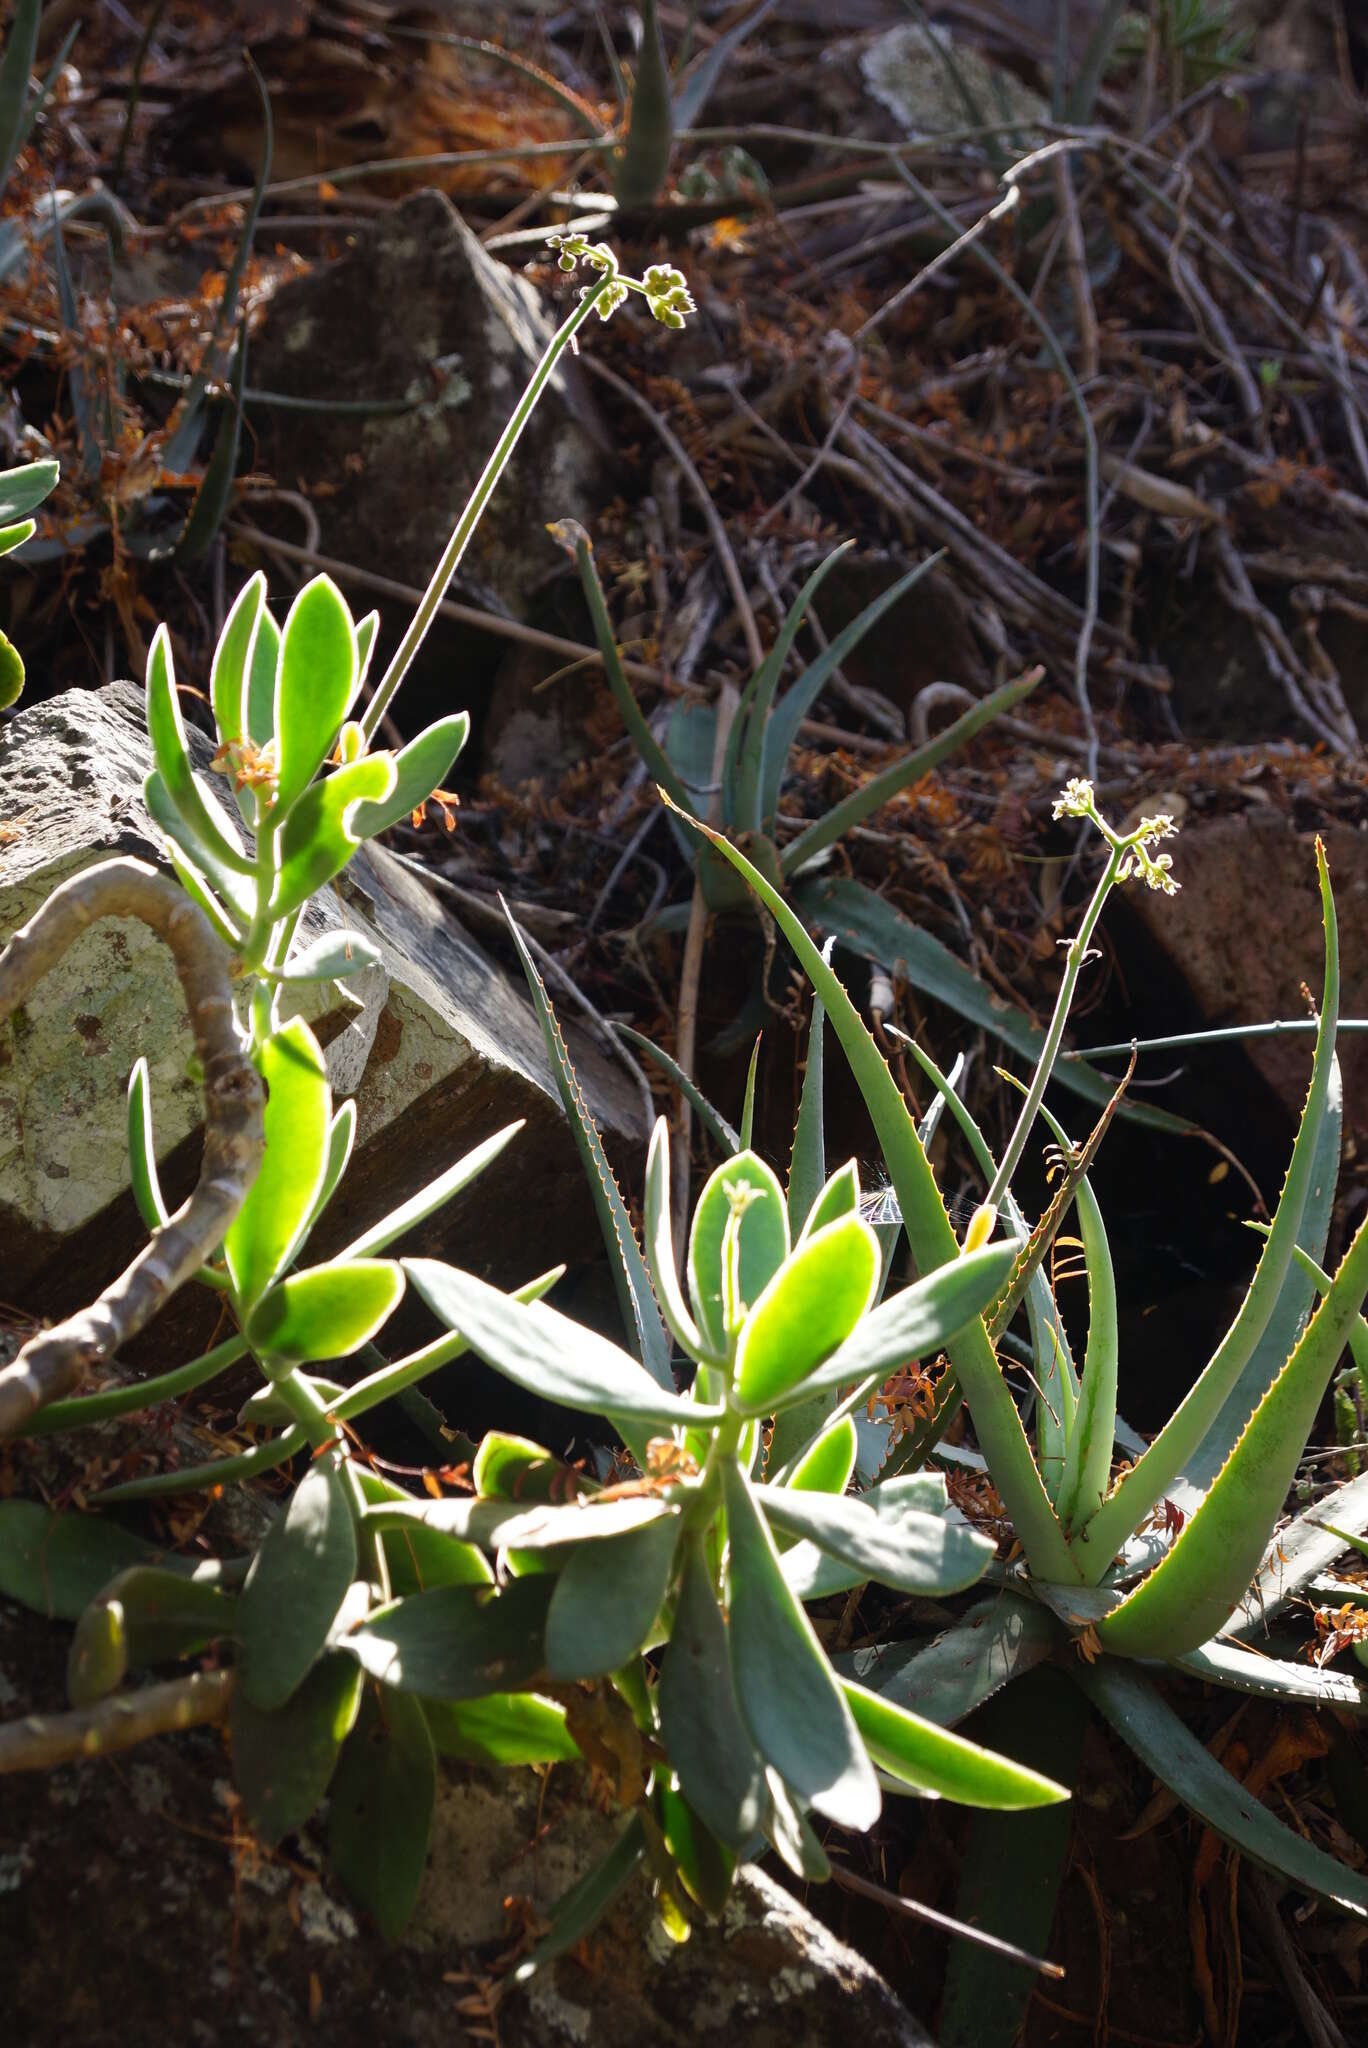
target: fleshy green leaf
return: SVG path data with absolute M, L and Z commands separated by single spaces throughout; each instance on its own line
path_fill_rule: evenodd
M 278 1708 L 292 1696 L 320 1654 L 357 1570 L 356 1538 L 345 1483 L 331 1458 L 311 1466 L 257 1551 L 238 1602 L 239 1684 L 249 1702 L 263 1712 Z
M 842 1418 L 814 1442 L 795 1468 L 786 1483 L 792 1490 L 840 1496 L 844 1494 L 854 1471 L 858 1450 L 857 1429 L 849 1415 Z
M 6 635 L 0 632 L 0 711 L 7 709 L 18 700 L 22 693 L 26 672 L 22 658 Z
M 424 1873 L 436 1796 L 436 1763 L 432 1739 L 420 1702 L 389 1691 L 378 1697 L 368 1691 L 359 1723 L 346 1743 L 331 1789 L 328 1841 L 329 1858 L 352 1897 L 374 1917 L 383 1939 L 397 1942 L 413 1912 Z
M 663 1115 L 656 1121 L 648 1152 L 644 1198 L 645 1253 L 654 1290 L 668 1329 L 683 1350 L 698 1361 L 711 1357 L 683 1296 L 675 1264 L 671 1210 L 669 1128 Z M 724 1360 L 719 1352 L 711 1360 L 720 1365 Z
M 332 749 L 352 701 L 356 685 L 357 657 L 354 629 L 349 609 L 334 582 L 321 574 L 305 585 L 293 602 L 283 630 L 272 724 L 277 742 L 278 790 L 276 815 L 284 817 L 303 794 Z M 387 795 L 392 783 L 358 789 L 356 795 L 372 799 Z
M 324 1056 L 307 1024 L 296 1017 L 271 1036 L 260 1049 L 258 1064 L 267 1088 L 264 1156 L 258 1175 L 225 1238 L 225 1252 L 233 1284 L 244 1309 L 250 1309 L 294 1253 L 309 1222 L 328 1159 L 331 1107 Z
M 1257 1864 L 1306 1891 L 1322 1895 L 1361 1917 L 1368 1917 L 1368 1877 L 1352 1872 L 1280 1821 L 1220 1765 L 1143 1675 L 1122 1660 L 1106 1657 L 1091 1666 L 1071 1659 L 1070 1674 L 1152 1773 L 1208 1826 Z
M 699 1407 L 682 1397 L 665 1393 L 653 1378 L 622 1349 L 541 1303 L 520 1305 L 473 1276 L 431 1259 L 403 1261 L 411 1282 L 442 1322 L 460 1333 L 490 1365 L 523 1388 L 562 1405 L 661 1427 L 721 1419 L 721 1407 Z
M 749 1190 L 750 1198 L 740 1217 L 738 1269 L 740 1299 L 749 1306 L 755 1303 L 791 1250 L 786 1201 L 776 1175 L 753 1151 L 741 1151 L 716 1169 L 705 1185 L 694 1211 L 687 1256 L 687 1281 L 694 1317 L 711 1353 L 725 1358 L 731 1349 L 723 1305 L 723 1241 L 732 1213 L 732 1192 Z
M 999 1756 L 847 1679 L 842 1682 L 857 1726 L 872 1758 L 884 1772 L 921 1792 L 951 1799 L 961 1804 L 1004 1810 L 1019 1810 L 1053 1804 L 1070 1797 L 1067 1788 L 1009 1758 Z
M 151 1115 L 149 1072 L 146 1058 L 139 1056 L 130 1073 L 128 1091 L 128 1140 L 131 1187 L 141 1220 L 150 1233 L 165 1224 L 168 1214 L 159 1184 Z
M 253 864 L 243 850 L 225 810 L 201 787 L 193 771 L 188 740 L 180 712 L 173 671 L 169 632 L 164 624 L 158 628 L 149 651 L 146 676 L 146 716 L 158 774 L 190 837 L 190 852 L 201 846 L 214 863 L 247 876 L 253 872 Z
M 376 1336 L 397 1305 L 404 1291 L 403 1271 L 394 1261 L 353 1260 L 313 1268 L 285 1277 L 261 1298 L 248 1317 L 245 1332 L 253 1349 L 275 1360 L 299 1364 L 348 1356 Z
M 132 1566 L 152 1562 L 160 1556 L 156 1548 L 103 1517 L 75 1512 L 53 1513 L 34 1501 L 0 1500 L 0 1595 L 51 1619 L 75 1621 L 118 1573 Z
M 273 742 L 275 735 L 275 709 L 282 640 L 281 632 L 269 611 L 263 606 L 250 656 L 245 699 L 246 736 L 259 749 Z
M 658 1777 L 652 1796 L 652 1807 L 659 1824 L 664 1845 L 689 1896 L 713 1916 L 720 1914 L 730 1893 L 737 1860 L 710 1829 L 684 1795 L 669 1781 Z
M 353 928 L 340 928 L 325 932 L 291 957 L 280 975 L 285 984 L 340 980 L 350 977 L 379 962 L 382 957 L 379 947 L 369 938 Z
M 253 1707 L 240 1687 L 236 1690 L 230 1714 L 234 1782 L 253 1834 L 269 1848 L 308 1822 L 327 1791 L 345 1741 L 356 1723 L 365 1676 L 352 1659 L 334 1652 L 322 1657 L 283 1706 L 268 1713 Z
M 279 860 L 270 906 L 273 918 L 282 919 L 303 904 L 346 866 L 361 839 L 355 828 L 355 814 L 362 801 L 383 798 L 394 786 L 394 760 L 390 754 L 377 753 L 340 767 L 302 793 L 289 812 L 280 833 Z
M 120 1670 L 109 1684 L 101 1683 L 91 1667 L 100 1661 L 108 1618 L 101 1610 L 118 1608 L 117 1625 L 123 1648 L 122 1661 L 128 1669 L 189 1657 L 233 1631 L 236 1596 L 213 1582 L 195 1580 L 183 1572 L 145 1564 L 128 1567 L 109 1583 L 78 1621 L 68 1658 L 68 1688 L 73 1705 L 87 1704 L 115 1688 L 124 1674 Z
M 852 1159 L 834 1173 L 821 1188 L 802 1227 L 799 1240 L 800 1244 L 836 1221 L 858 1214 L 861 1196 L 858 1168 Z
M 1211 1488 L 1153 1572 L 1096 1627 L 1104 1646 L 1126 1656 L 1172 1656 L 1196 1649 L 1218 1631 L 1257 1570 L 1282 1508 L 1325 1390 L 1368 1289 L 1368 1221 L 1363 1222 L 1345 1255 L 1332 1285 L 1285 1366 L 1261 1402 Z
M 748 1412 L 764 1414 L 809 1377 L 810 1373 L 850 1338 L 874 1300 L 880 1269 L 879 1248 L 872 1229 L 852 1212 L 806 1239 L 787 1259 L 750 1309 L 736 1347 L 735 1400 Z
M 449 1585 L 493 1585 L 494 1571 L 476 1545 L 456 1540 L 417 1521 L 406 1521 L 400 1526 L 382 1532 L 381 1539 L 392 1592 L 396 1598 Z M 412 1496 L 377 1473 L 357 1467 L 358 1482 L 368 1505 L 412 1504 Z
M 189 894 L 201 903 L 210 883 L 231 915 L 230 924 L 244 932 L 250 922 L 257 898 L 256 886 L 250 878 L 219 860 L 211 847 L 189 829 L 157 770 L 151 771 L 143 784 L 144 801 L 150 817 L 166 835 L 169 855 Z M 217 928 L 226 920 L 218 909 L 207 912 Z M 196 887 L 187 878 L 187 868 L 200 878 Z M 206 803 L 213 803 L 207 792 L 203 792 Z
M 881 1808 L 878 1784 L 850 1710 L 803 1608 L 785 1583 L 777 1550 L 745 1474 L 732 1463 L 723 1466 L 723 1488 L 730 1546 L 729 1653 L 738 1708 L 756 1749 L 777 1771 L 800 1801 L 841 1825 L 862 1829 L 872 1826 Z
M 468 714 L 458 712 L 431 725 L 394 755 L 395 779 L 391 792 L 380 801 L 364 801 L 352 818 L 352 829 L 359 839 L 370 839 L 407 817 L 443 786 L 469 735 L 470 723 Z
M 909 1500 L 901 1490 L 905 1482 L 894 1479 L 862 1496 L 839 1496 L 784 1487 L 762 1487 L 754 1494 L 772 1527 L 786 1535 L 806 1541 L 866 1578 L 902 1591 L 936 1597 L 963 1590 L 980 1579 L 995 1553 L 992 1542 L 964 1524 L 919 1509 L 915 1490 Z M 783 1559 L 790 1584 L 789 1566 L 795 1553 Z
M 212 661 L 210 695 L 220 744 L 237 744 L 244 738 L 246 685 L 266 596 L 266 578 L 259 570 L 243 586 L 227 616 Z
M 566 1709 L 558 1703 L 533 1693 L 494 1693 L 472 1701 L 421 1701 L 438 1756 L 459 1761 L 507 1767 L 580 1760 L 580 1752 L 566 1726 Z
M 591 1492 L 584 1500 L 564 1502 L 449 1496 L 437 1501 L 405 1497 L 367 1510 L 367 1522 L 385 1530 L 418 1524 L 494 1552 L 509 1550 L 558 1550 L 571 1545 L 596 1546 L 662 1521 L 677 1529 L 680 1509 L 666 1498 L 644 1494 L 627 1494 L 601 1499 Z
M 1067 1434 L 1063 1472 L 1055 1499 L 1056 1512 L 1071 1534 L 1085 1528 L 1109 1489 L 1115 1432 L 1119 1342 L 1115 1278 L 1104 1219 L 1086 1174 L 1079 1179 L 1074 1198 L 1087 1271 L 1089 1294 L 1088 1331 L 1084 1364 L 1074 1415 Z M 1069 1144 L 1056 1119 L 1042 1106 L 1041 1113 L 1061 1145 Z
M 46 499 L 56 486 L 59 476 L 59 464 L 54 460 L 45 460 L 0 471 L 0 526 L 7 526 L 24 518 Z M 3 179 L 0 179 L 0 191 L 3 191 Z
M 654 1626 L 669 1588 L 679 1536 L 680 1519 L 668 1516 L 604 1541 L 581 1544 L 572 1550 L 556 1580 L 546 1627 L 546 1665 L 551 1678 L 562 1680 L 597 1677 L 618 1670 L 643 1647 Z
M 446 1586 L 404 1598 L 371 1614 L 365 1624 L 342 1637 L 339 1644 L 386 1687 L 436 1700 L 464 1700 L 531 1686 L 544 1668 L 543 1634 L 555 1578 L 539 1575 L 511 1580 L 502 1590 L 469 1586 Z
M 739 1851 L 753 1840 L 766 1806 L 765 1780 L 737 1706 L 728 1653 L 728 1627 L 718 1607 L 708 1567 L 706 1541 L 701 1533 L 689 1539 L 670 1639 L 657 1695 L 658 1710 L 668 1755 L 686 1796 L 719 1840 Z

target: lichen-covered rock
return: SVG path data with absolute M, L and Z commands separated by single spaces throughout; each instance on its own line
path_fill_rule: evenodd
M 272 1856 L 235 1829 L 228 1756 L 216 1731 L 164 1738 L 114 1760 L 7 1778 L 0 1806 L 0 1974 L 10 2039 L 62 2048 L 211 2048 L 249 2040 L 257 2048 L 293 2048 L 317 2038 L 336 2048 L 459 2048 L 496 2039 L 505 2048 L 869 2048 L 935 2048 L 929 2037 L 874 1971 L 763 1873 L 743 1876 L 720 1924 L 700 1924 L 682 1948 L 657 1933 L 646 1882 L 633 1883 L 583 1948 L 497 2004 L 497 2035 L 489 2024 L 490 1962 L 510 1947 L 505 1901 L 518 1901 L 521 1924 L 548 1916 L 557 1899 L 610 1845 L 615 1825 L 594 1808 L 581 1773 L 558 1767 L 545 1789 L 531 1772 L 486 1773 L 446 1766 L 418 1911 L 401 1945 L 389 1949 L 322 1870 L 317 1822 Z M 0 1604 L 0 1718 L 60 1706 L 66 1633 Z
M 342 258 L 278 288 L 253 342 L 252 383 L 307 401 L 334 400 L 345 411 L 265 409 L 253 415 L 260 464 L 290 489 L 305 478 L 313 490 L 327 554 L 409 584 L 424 584 L 552 332 L 573 303 L 574 289 L 559 309 L 484 250 L 440 192 L 416 192 L 357 235 Z M 523 618 L 534 586 L 566 559 L 544 532 L 546 521 L 568 515 L 591 525 L 603 498 L 604 438 L 574 363 L 562 359 L 472 540 L 453 590 Z
M 518 1276 L 592 1248 L 594 1227 L 579 1163 L 554 1088 L 538 1026 L 526 997 L 459 929 L 417 876 L 381 849 L 366 848 L 309 912 L 305 933 L 347 920 L 376 940 L 383 963 L 355 980 L 359 1010 L 328 984 L 311 985 L 299 1005 L 326 1044 L 334 1093 L 356 1095 L 359 1128 L 352 1165 L 317 1243 L 326 1251 L 346 1241 L 502 1125 L 523 1116 L 529 1126 L 468 1194 L 428 1225 L 423 1249 L 490 1266 L 504 1278 L 511 1258 Z M 181 1200 L 195 1174 L 202 1106 L 179 989 L 165 948 L 134 921 L 107 921 L 87 931 L 0 1034 L 0 1227 L 8 1301 L 50 1316 L 92 1293 L 136 1247 L 141 1234 L 127 1189 L 124 1090 L 137 1056 L 149 1059 L 158 1155 L 168 1196 Z M 118 683 L 98 692 L 71 692 L 20 712 L 0 733 L 0 941 L 29 919 L 57 883 L 80 868 L 119 852 L 154 858 L 156 841 L 139 794 L 151 759 L 137 687 Z M 576 1066 L 592 1108 L 609 1137 L 638 1146 L 646 1136 L 635 1096 L 606 1058 L 571 1035 Z

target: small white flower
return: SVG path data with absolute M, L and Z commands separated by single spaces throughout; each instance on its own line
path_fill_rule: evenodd
M 1089 816 L 1094 808 L 1094 789 L 1090 781 L 1085 778 L 1075 777 L 1068 780 L 1062 793 L 1054 800 L 1053 815 L 1056 821 L 1066 816 Z

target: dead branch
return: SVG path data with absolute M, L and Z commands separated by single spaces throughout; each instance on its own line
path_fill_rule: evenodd
M 173 953 L 204 1078 L 205 1132 L 201 1177 L 187 1201 L 154 1235 L 121 1276 L 91 1306 L 31 1339 L 0 1373 L 0 1438 L 16 1433 L 44 1403 L 73 1391 L 91 1369 L 110 1360 L 219 1245 L 256 1175 L 263 1144 L 263 1086 L 238 1034 L 230 993 L 230 956 L 198 907 L 167 877 L 145 862 L 119 857 L 83 871 L 60 886 L 0 954 L 0 1022 L 7 1018 L 88 926 L 107 916 L 142 920 Z
M 136 1693 L 112 1696 L 88 1708 L 56 1715 L 34 1715 L 0 1725 L 0 1774 L 44 1769 L 132 1748 L 156 1735 L 224 1721 L 230 1707 L 235 1675 L 231 1670 L 199 1674 L 146 1687 Z

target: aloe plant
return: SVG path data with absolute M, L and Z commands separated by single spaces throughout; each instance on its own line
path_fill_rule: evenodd
M 1368 1882 L 1251 1800 L 1207 1753 L 1154 1682 L 1154 1666 L 1266 1697 L 1368 1713 L 1368 1691 L 1346 1673 L 1308 1668 L 1285 1639 L 1294 1604 L 1308 1592 L 1330 1602 L 1340 1589 L 1326 1569 L 1368 1518 L 1368 1495 L 1360 1478 L 1287 1527 L 1280 1527 L 1296 1468 L 1347 1341 L 1364 1347 L 1361 1309 L 1368 1290 L 1368 1224 L 1359 1228 L 1333 1277 L 1319 1271 L 1333 1199 L 1342 1118 L 1335 1046 L 1339 998 L 1338 930 L 1323 847 L 1317 846 L 1326 962 L 1309 1090 L 1283 1188 L 1243 1303 L 1190 1393 L 1148 1446 L 1118 1422 L 1115 1292 L 1105 1226 L 1086 1174 L 1086 1154 L 1043 1107 L 1066 1164 L 1086 1263 L 1090 1306 L 1086 1355 L 1077 1367 L 1044 1265 L 1042 1233 L 1029 1232 L 1007 1184 L 1026 1131 L 1022 1125 L 1000 1165 L 955 1089 L 918 1047 L 911 1048 L 974 1151 L 990 1198 L 972 1226 L 979 1237 L 1000 1212 L 1038 1255 L 1021 1300 L 1029 1312 L 1028 1360 L 1038 1389 L 1032 1444 L 996 1349 L 1008 1333 L 1001 1299 L 949 1343 L 931 1419 L 888 1448 L 880 1481 L 931 1467 L 943 1423 L 962 1394 L 976 1428 L 978 1459 L 1019 1539 L 1021 1560 L 998 1575 L 1005 1590 L 996 1606 L 975 1611 L 928 1648 L 889 1643 L 860 1653 L 844 1667 L 881 1695 L 949 1726 L 1045 1659 L 1057 1661 L 1151 1769 L 1208 1824 L 1258 1862 L 1355 1913 L 1368 1913 Z M 749 856 L 713 831 L 708 837 L 775 919 L 805 970 L 848 1058 L 883 1147 L 915 1268 L 925 1279 L 963 1259 L 917 1128 L 878 1048 L 795 908 Z M 1068 955 L 1061 1013 L 1108 889 L 1134 872 L 1162 890 L 1175 886 L 1167 857 L 1156 850 L 1172 821 L 1143 819 L 1136 839 L 1116 833 L 1097 812 L 1090 786 L 1078 780 L 1061 797 L 1056 813 L 1092 820 L 1107 842 L 1107 871 Z M 1028 1092 L 1033 1116 L 1050 1073 L 1043 1062 Z

